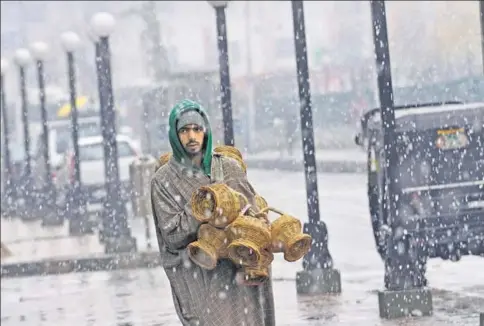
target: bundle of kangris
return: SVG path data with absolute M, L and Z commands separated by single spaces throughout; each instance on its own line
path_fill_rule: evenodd
M 311 237 L 303 233 L 301 223 L 298 219 L 268 206 L 267 201 L 260 195 L 255 196 L 256 208 L 249 207 L 247 197 L 222 183 L 217 183 L 199 188 L 192 196 L 191 203 L 194 218 L 203 223 L 198 230 L 198 239 L 188 245 L 188 254 L 192 261 L 203 268 L 211 270 L 215 268 L 219 259 L 228 258 L 242 267 L 247 284 L 257 284 L 268 276 L 269 267 L 273 260 L 273 253 L 284 253 L 285 260 L 292 262 L 299 260 L 309 251 L 311 244 Z M 232 146 L 218 146 L 213 151 L 236 160 L 244 171 L 248 170 L 239 150 Z M 167 163 L 171 157 L 173 153 L 166 153 L 160 156 L 157 169 Z M 264 217 L 270 212 L 275 212 L 281 216 L 269 225 Z
M 192 261 L 203 268 L 208 269 L 215 268 L 219 259 L 226 258 L 243 267 L 245 280 L 250 284 L 257 284 L 268 276 L 269 267 L 273 260 L 273 253 L 283 252 L 286 260 L 292 262 L 301 258 L 309 251 L 311 244 L 311 236 L 302 233 L 301 222 L 297 219 L 268 206 L 264 198 L 256 195 L 257 210 L 249 207 L 247 198 L 243 195 L 224 184 L 213 184 L 200 187 L 192 196 L 191 205 L 194 216 L 197 220 L 203 223 L 200 227 L 197 241 L 191 243 L 188 247 L 188 254 Z M 280 213 L 280 217 L 270 224 L 263 217 L 270 212 Z

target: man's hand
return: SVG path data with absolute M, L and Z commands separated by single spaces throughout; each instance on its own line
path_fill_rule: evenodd
M 257 217 L 262 220 L 269 225 L 270 225 L 271 222 L 270 221 L 268 217 L 268 214 L 266 213 L 259 213 L 258 212 Z
M 259 286 L 264 283 L 267 279 L 268 278 L 261 278 L 257 280 L 252 280 L 248 279 L 243 271 L 238 271 L 235 279 L 237 284 L 241 286 Z

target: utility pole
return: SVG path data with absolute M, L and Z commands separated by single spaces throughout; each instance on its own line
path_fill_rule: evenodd
M 245 12 L 245 22 L 246 28 L 245 32 L 246 40 L 246 77 L 248 89 L 247 90 L 247 111 L 248 121 L 246 136 L 247 134 L 247 149 L 249 153 L 253 152 L 254 148 L 253 148 L 255 136 L 255 106 L 254 89 L 253 66 L 252 58 L 251 35 L 251 1 L 246 1 Z
M 479 3 L 480 18 L 481 36 L 481 50 L 482 62 L 483 72 L 484 70 L 484 0 L 480 0 Z
M 157 17 L 156 10 L 156 1 L 147 1 L 142 5 L 141 14 L 142 18 L 146 24 L 146 30 L 150 46 L 149 62 L 154 71 L 154 77 L 156 81 L 161 82 L 164 77 L 169 73 L 169 64 L 166 49 L 162 46 L 161 31 L 160 23 Z
M 144 1 L 140 7 L 128 9 L 121 14 L 121 17 L 136 16 L 141 18 L 146 25 L 146 29 L 142 33 L 146 35 L 148 52 L 148 64 L 153 75 L 155 81 L 160 82 L 169 75 L 169 62 L 166 49 L 163 47 L 162 42 L 160 22 L 158 19 L 156 12 L 156 1 Z

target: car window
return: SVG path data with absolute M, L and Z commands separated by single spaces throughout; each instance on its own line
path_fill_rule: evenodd
M 118 141 L 118 153 L 119 157 L 124 157 L 135 156 L 136 154 L 132 147 L 131 148 L 130 144 L 124 141 L 120 141 L 119 143 Z
M 25 151 L 24 147 L 19 144 L 13 144 L 10 146 L 10 150 L 11 160 L 15 162 L 18 161 L 23 161 L 25 157 Z
M 59 126 L 52 128 L 50 135 L 51 139 L 53 136 L 55 139 L 55 150 L 54 148 L 55 153 L 60 154 L 64 154 L 70 147 L 72 136 L 70 132 L 70 128 L 67 126 Z
M 70 125 L 55 126 L 51 129 L 57 134 L 56 141 L 56 153 L 62 154 L 66 152 L 71 147 L 72 137 L 72 129 Z M 101 135 L 101 132 L 99 123 L 93 122 L 85 122 L 79 123 L 78 132 L 78 136 L 79 138 L 95 136 Z
M 80 161 L 87 161 L 104 160 L 104 151 L 102 143 L 98 143 L 94 144 L 80 146 Z M 121 157 L 129 157 L 137 155 L 134 150 L 128 142 L 122 141 L 118 141 L 117 145 L 118 147 L 118 155 L 121 159 Z
M 56 153 L 61 154 L 65 153 L 70 147 L 70 141 L 71 141 L 70 137 L 71 136 L 66 133 L 61 133 L 60 135 L 59 133 L 56 139 Z
M 88 137 L 101 135 L 101 128 L 99 123 L 91 122 L 89 123 L 84 123 L 80 124 L 78 129 L 79 137 Z
M 104 160 L 104 153 L 103 148 L 101 143 L 95 143 L 97 144 L 84 145 L 79 147 L 80 155 L 80 161 L 89 161 Z

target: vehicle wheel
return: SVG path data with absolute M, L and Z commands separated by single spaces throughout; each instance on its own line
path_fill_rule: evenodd
M 55 212 L 49 212 L 45 215 L 42 217 L 41 226 L 45 227 L 49 227 L 62 226 L 64 223 L 64 217 L 58 214 L 57 210 L 53 211 Z
M 92 224 L 88 221 L 84 220 L 80 221 L 72 219 L 70 219 L 68 227 L 70 237 L 71 236 L 81 236 L 94 233 L 94 229 Z

